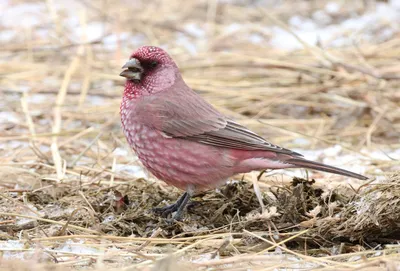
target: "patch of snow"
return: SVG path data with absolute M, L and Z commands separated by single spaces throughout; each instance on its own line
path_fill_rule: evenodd
M 274 47 L 285 50 L 291 50 L 302 49 L 302 45 L 288 32 L 281 28 L 275 26 L 273 27 L 272 28 L 272 37 L 270 41 L 270 44 Z
M 78 24 L 74 26 L 73 26 L 75 30 L 74 33 L 74 39 L 78 42 L 82 40 L 82 38 L 88 42 L 96 41 L 97 40 L 101 38 L 105 33 L 105 28 L 104 23 L 100 22 L 91 22 L 87 24 L 86 29 L 80 26 L 82 25 Z
M 0 248 L 3 249 L 22 249 L 24 247 L 24 243 L 18 240 L 8 240 L 5 242 L 0 242 Z
M 176 42 L 178 46 L 181 46 L 185 48 L 190 54 L 195 55 L 198 53 L 198 49 L 194 42 L 185 35 L 181 33 L 177 33 L 176 38 Z
M 0 242 L 0 248 L 2 251 L 2 258 L 7 259 L 19 259 L 24 260 L 24 253 L 21 252 L 23 251 L 17 251 L 20 249 L 24 249 L 24 242 L 22 242 L 18 240 L 8 240 L 4 242 Z M 11 251 L 6 251 L 9 250 Z
M 107 36 L 104 37 L 102 41 L 103 41 L 104 47 L 109 50 L 114 50 L 117 48 L 119 40 L 120 41 L 128 40 L 131 36 L 131 33 L 126 32 L 122 32 L 117 35 L 118 34 L 111 34 Z
M 113 154 L 114 152 L 114 155 L 123 156 L 125 157 L 126 156 L 129 154 L 127 150 L 119 147 L 118 147 L 114 150 Z
M 90 103 L 90 105 L 97 106 L 101 106 L 107 104 L 106 100 L 107 101 L 110 99 L 105 99 L 104 97 L 98 96 L 90 95 L 88 96 L 87 97 L 87 101 L 91 102 Z
M 50 120 L 46 119 L 39 119 L 38 122 L 39 125 L 45 126 L 49 124 L 50 122 Z
M 46 205 L 43 211 L 47 214 L 48 218 L 52 219 L 64 216 L 70 216 L 72 212 L 76 211 L 74 210 L 76 209 L 72 207 L 66 208 L 64 208 L 59 205 L 55 204 L 49 204 L 47 205 Z
M 115 168 L 115 172 L 123 172 L 127 173 L 133 177 L 138 178 L 145 178 L 149 177 L 147 175 L 141 166 L 134 165 L 116 164 Z
M 43 85 L 47 85 L 45 86 L 50 87 L 58 88 L 60 87 L 59 83 L 59 79 L 56 78 L 58 77 L 52 76 L 45 76 L 47 77 L 43 78 Z
M 49 99 L 49 95 L 34 93 L 36 94 L 28 95 L 27 102 L 29 103 L 40 104 L 48 100 Z
M 205 254 L 198 255 L 193 259 L 192 257 L 191 262 L 195 263 L 199 263 L 212 260 L 213 259 L 219 259 L 219 255 L 215 255 L 217 256 L 214 258 L 212 257 L 214 256 L 213 253 L 203 253 Z
M 289 19 L 289 24 L 294 32 L 305 42 L 311 45 L 316 45 L 319 40 L 322 45 L 335 47 L 342 46 L 348 46 L 359 40 L 374 41 L 380 41 L 388 39 L 400 31 L 400 9 L 392 2 L 400 2 L 394 1 L 389 3 L 377 3 L 375 9 L 358 16 L 354 15 L 336 24 L 330 24 L 332 15 L 339 13 L 341 8 L 337 2 L 331 2 L 326 5 L 325 10 L 321 10 L 314 12 L 311 19 L 296 15 Z M 293 35 L 282 29 L 275 26 L 272 29 L 273 34 L 270 44 L 275 47 L 286 50 L 292 50 L 301 49 L 302 45 L 293 37 Z M 329 44 L 324 43 L 329 42 Z
M 63 245 L 56 249 L 53 250 L 59 251 L 77 254 L 92 254 L 96 255 L 102 252 L 100 250 L 96 248 L 83 245 L 84 244 L 84 240 L 81 240 L 77 239 L 80 241 L 77 241 L 67 240 Z
M 339 145 L 335 145 L 331 147 L 324 150 L 324 154 L 328 156 L 335 156 L 339 154 L 340 152 L 341 150 L 342 152 L 342 147 Z
M 300 138 L 297 138 L 292 141 L 294 145 L 295 144 L 298 145 L 302 145 L 307 146 L 311 144 L 311 141 L 309 139 L 298 137 Z
M 2 111 L 4 112 L 0 112 L 0 123 L 18 123 L 19 121 L 18 115 L 16 113 L 12 112 Z
M 50 147 L 46 145 L 40 145 L 39 148 L 40 151 L 44 153 L 49 152 L 50 151 Z
M 33 204 L 29 203 L 25 204 L 25 206 L 29 208 L 25 208 L 21 209 L 19 213 L 25 215 L 27 215 L 35 217 L 40 217 L 35 213 L 37 213 L 41 216 L 45 216 L 45 214 L 43 211 L 39 211 Z M 18 225 L 22 225 L 36 220 L 34 219 L 22 217 L 17 217 L 16 220 L 16 224 Z M 30 211 L 31 210 L 33 211 Z M 33 212 L 34 211 L 36 212 Z
M 396 0 L 390 0 L 389 3 L 390 6 L 396 9 L 400 10 L 400 1 Z
M 4 30 L 0 31 L 0 42 L 6 43 L 11 41 L 12 39 L 16 37 L 17 34 L 16 31 L 8 30 Z
M 137 47 L 143 44 L 147 39 L 145 35 L 141 33 L 139 33 L 132 36 L 132 34 L 130 34 L 131 38 L 129 40 L 129 46 L 133 47 Z M 160 45 L 161 48 L 164 48 L 162 47 L 164 46 Z
M 393 159 L 396 160 L 400 160 L 400 149 L 390 150 L 383 150 L 369 151 L 366 149 L 362 149 L 361 152 L 362 153 L 366 155 L 367 155 L 373 159 L 387 161 L 389 161 Z
M 189 23 L 184 26 L 184 30 L 190 34 L 197 38 L 204 38 L 205 36 L 205 32 L 204 28 L 203 28 L 198 25 L 194 23 Z
M 339 12 L 341 8 L 339 4 L 340 3 L 334 2 L 330 2 L 325 5 L 325 11 L 330 14 L 335 14 L 339 13 Z
M 106 216 L 103 220 L 102 223 L 108 223 L 115 220 L 115 219 L 114 215 L 108 215 L 110 216 Z
M 317 10 L 319 11 L 315 11 L 312 15 L 313 20 L 317 22 L 317 24 L 322 25 L 327 25 L 331 23 L 332 21 L 332 19 L 329 14 L 328 14 L 323 10 Z
M 249 41 L 254 44 L 260 44 L 264 42 L 264 38 L 261 35 L 257 34 L 251 34 L 249 37 Z
M 6 4 L 2 6 L 0 10 L 2 15 L 0 18 L 0 25 L 4 25 L 6 27 L 16 27 L 16 21 L 18 21 L 18 26 L 25 28 L 30 28 L 38 25 L 43 23 L 43 16 L 46 12 L 46 6 L 42 3 L 23 3 L 16 5 Z
M 21 147 L 24 148 L 28 146 L 30 144 L 26 141 L 20 141 L 12 140 L 4 143 L 0 143 L 0 149 L 16 149 Z
M 293 262 L 292 264 L 288 265 L 288 269 L 285 270 L 309 270 L 317 268 L 319 265 L 318 263 L 305 261 L 301 259 L 296 256 L 290 255 L 283 253 L 281 249 L 278 246 L 275 250 L 280 252 L 279 255 L 284 255 L 286 261 Z
M 238 31 L 242 28 L 242 25 L 237 23 L 232 23 L 234 24 L 231 24 L 226 27 L 225 26 L 225 30 L 228 34 L 231 33 Z
M 292 150 L 301 154 L 307 159 L 310 160 L 318 160 L 319 157 L 324 153 L 324 149 L 316 149 L 312 150 L 308 149 L 292 148 Z
M 313 20 L 301 16 L 295 15 L 289 19 L 289 24 L 294 27 L 299 29 L 306 30 L 315 30 L 317 27 Z

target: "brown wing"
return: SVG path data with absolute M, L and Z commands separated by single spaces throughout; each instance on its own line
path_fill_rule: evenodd
M 172 89 L 156 95 L 149 96 L 142 101 L 140 105 L 140 111 L 146 111 L 144 122 L 163 132 L 166 136 L 186 139 L 204 144 L 220 147 L 247 150 L 265 150 L 297 156 L 302 156 L 302 155 L 270 143 L 260 136 L 241 125 L 228 119 L 193 91 L 185 85 L 178 88 Z
M 213 107 L 194 92 L 189 89 L 191 91 L 176 91 L 170 90 L 150 96 L 143 97 L 136 107 L 136 117 L 142 123 L 153 127 L 163 132 L 167 135 L 173 137 L 183 137 L 196 135 L 218 130 L 224 128 L 227 123 L 225 116 L 220 113 Z
M 267 141 L 263 138 L 241 125 L 230 120 L 228 120 L 227 125 L 223 128 L 216 131 L 207 132 L 202 134 L 187 137 L 188 140 L 192 140 L 197 141 L 204 144 L 213 145 L 213 146 L 230 148 L 246 150 L 265 150 L 297 156 L 303 156 L 300 154 L 292 151 L 288 149 L 283 148 L 273 144 Z

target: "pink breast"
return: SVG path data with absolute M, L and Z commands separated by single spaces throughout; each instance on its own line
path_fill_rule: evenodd
M 188 184 L 194 185 L 198 190 L 209 189 L 218 186 L 235 173 L 233 167 L 235 161 L 229 154 L 229 150 L 218 148 L 181 139 L 165 137 L 159 132 L 144 125 L 135 124 L 124 130 L 127 140 L 136 152 L 140 160 L 149 171 L 158 178 L 181 189 L 186 190 Z

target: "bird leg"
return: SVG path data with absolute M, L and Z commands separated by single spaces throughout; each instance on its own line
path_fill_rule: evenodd
M 183 212 L 189 201 L 191 197 L 191 193 L 187 192 L 185 192 L 176 202 L 170 205 L 164 206 L 166 207 L 152 208 L 155 213 L 161 214 L 162 217 L 166 217 L 170 214 L 176 211 L 176 214 L 174 215 L 173 220 L 179 220 L 181 217 Z

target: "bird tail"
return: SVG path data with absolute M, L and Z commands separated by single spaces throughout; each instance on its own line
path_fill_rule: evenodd
M 297 166 L 295 167 L 300 167 L 317 170 L 332 173 L 350 177 L 355 178 L 362 180 L 364 180 L 368 179 L 368 178 L 362 175 L 349 171 L 335 167 L 320 163 L 300 158 L 290 158 L 284 161 L 287 163 Z

